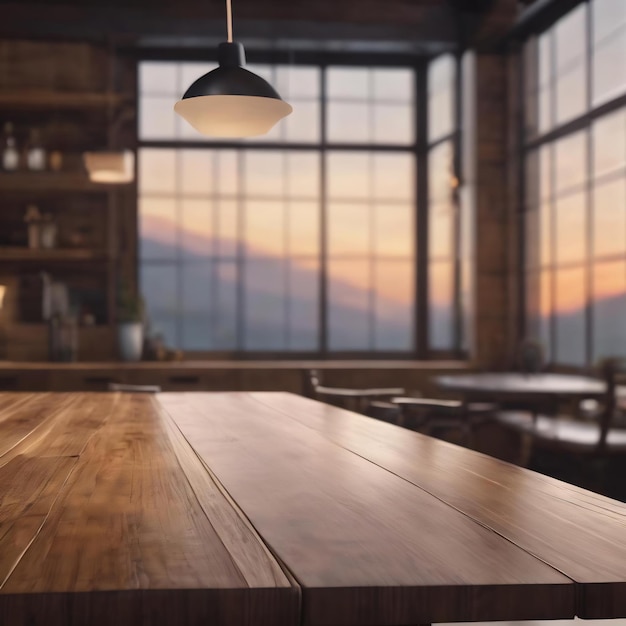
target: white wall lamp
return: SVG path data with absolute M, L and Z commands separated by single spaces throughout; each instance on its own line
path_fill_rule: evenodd
M 129 110 L 125 110 L 114 112 L 115 87 L 116 83 L 116 50 L 112 41 L 109 47 L 110 62 L 109 83 L 108 90 L 109 100 L 107 112 L 107 120 L 108 148 L 83 153 L 83 160 L 91 182 L 106 184 L 125 184 L 133 181 L 135 172 L 135 155 L 133 151 L 126 149 L 120 149 L 116 148 L 116 142 L 121 126 L 128 118 L 130 114 Z
M 134 180 L 134 153 L 129 150 L 108 150 L 106 151 L 85 152 L 83 156 L 86 169 L 87 169 L 90 181 L 97 183 L 110 184 L 118 184 L 129 183 Z
M 244 68 L 245 54 L 242 44 L 233 42 L 231 0 L 226 0 L 228 41 L 218 45 L 218 57 L 219 67 L 197 79 L 187 90 L 181 99 L 175 105 L 174 110 L 201 134 L 216 137 L 246 137 L 266 134 L 279 121 L 291 113 L 293 109 L 289 104 L 282 100 L 274 88 L 262 78 Z

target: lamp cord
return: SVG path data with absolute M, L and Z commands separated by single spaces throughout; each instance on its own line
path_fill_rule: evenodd
M 226 0 L 227 16 L 227 28 L 228 36 L 227 40 L 229 44 L 233 42 L 232 14 L 232 0 Z

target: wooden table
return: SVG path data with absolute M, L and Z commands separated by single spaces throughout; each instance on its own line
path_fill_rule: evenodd
M 574 399 L 595 398 L 602 397 L 606 392 L 606 383 L 601 380 L 585 376 L 544 373 L 531 374 L 513 373 L 477 373 L 473 374 L 448 375 L 435 377 L 436 384 L 447 391 L 458 393 L 468 398 L 487 397 L 494 400 L 527 399 L 543 399 L 554 397 Z
M 476 453 L 334 407 L 285 393 L 94 394 L 0 394 L 0 625 L 149 625 L 404 626 L 434 622 L 626 616 L 626 506 Z

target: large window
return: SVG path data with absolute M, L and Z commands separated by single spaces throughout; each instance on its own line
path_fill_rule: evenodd
M 154 329 L 162 334 L 169 345 L 192 351 L 299 352 L 426 354 L 430 346 L 417 346 L 417 301 L 423 297 L 416 274 L 418 230 L 424 222 L 417 207 L 418 138 L 416 96 L 419 74 L 415 67 L 355 66 L 250 65 L 251 70 L 267 78 L 294 107 L 294 113 L 264 137 L 244 141 L 214 142 L 197 134 L 172 112 L 173 103 L 190 83 L 212 67 L 195 62 L 141 62 L 140 67 L 139 171 L 140 281 Z M 437 310 L 431 314 L 440 329 L 431 334 L 431 349 L 456 350 L 451 329 L 454 291 L 453 234 L 449 222 L 454 213 L 440 189 L 432 194 L 432 233 L 435 243 L 430 257 Z M 454 71 L 447 66 L 435 74 L 429 93 L 437 112 L 430 126 L 433 185 L 448 184 L 449 160 L 455 149 L 454 91 L 449 84 Z
M 551 361 L 558 364 L 585 365 L 611 355 L 626 355 L 626 62 L 626 3 L 621 0 L 593 0 L 581 4 L 546 31 L 528 41 L 525 48 L 526 106 L 526 216 L 525 243 L 527 314 L 527 332 L 541 341 Z

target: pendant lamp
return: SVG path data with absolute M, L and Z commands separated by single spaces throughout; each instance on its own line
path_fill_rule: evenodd
M 236 138 L 255 136 L 266 134 L 279 121 L 291 113 L 293 109 L 289 104 L 283 101 L 271 85 L 259 76 L 245 69 L 245 53 L 242 45 L 233 41 L 231 0 L 226 0 L 228 41 L 218 45 L 218 57 L 219 67 L 196 80 L 187 90 L 180 101 L 175 104 L 174 110 L 200 133 L 207 136 Z

